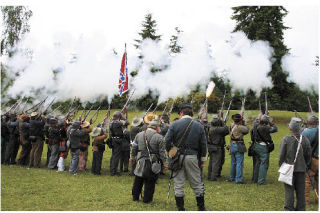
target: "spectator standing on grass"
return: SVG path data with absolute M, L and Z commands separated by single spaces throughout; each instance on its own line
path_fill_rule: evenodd
M 41 162 L 41 158 L 43 150 L 44 137 L 43 130 L 45 124 L 45 120 L 44 117 L 37 112 L 32 112 L 34 113 L 31 113 L 30 123 L 29 132 L 29 139 L 31 140 L 32 148 L 30 154 L 29 168 L 31 167 L 40 168 Z
M 318 145 L 319 139 L 319 133 L 318 126 L 319 122 L 318 117 L 314 116 L 316 115 L 310 115 L 307 122 L 308 127 L 302 132 L 302 135 L 306 137 L 310 142 L 312 152 L 312 156 L 311 165 L 308 165 L 308 170 L 310 170 L 306 173 L 305 190 L 305 194 L 306 204 L 310 204 L 310 190 L 311 184 L 310 177 L 314 179 L 317 194 L 319 194 L 319 183 L 318 185 L 319 177 L 319 172 L 318 155 L 319 149 Z M 318 200 L 317 196 L 315 200 L 318 204 Z
M 254 144 L 255 161 L 253 171 L 253 182 L 258 184 L 259 185 L 264 185 L 269 165 L 269 160 L 270 154 L 268 150 L 267 143 L 273 143 L 272 139 L 270 134 L 273 133 L 277 132 L 277 128 L 271 121 L 270 123 L 270 119 L 268 115 L 264 115 L 262 116 L 261 117 L 260 122 L 252 127 L 251 133 L 251 137 L 252 141 Z
M 229 134 L 229 132 L 228 128 L 225 124 L 224 121 L 219 119 L 219 116 L 215 115 L 212 118 L 211 125 L 209 129 L 208 140 L 208 150 L 210 158 L 208 169 L 208 180 L 213 181 L 217 181 L 217 179 L 220 175 L 220 168 L 222 168 L 223 162 L 223 158 L 225 150 L 224 151 L 225 141 L 225 136 Z
M 249 130 L 249 128 L 245 123 L 242 116 L 239 114 L 235 114 L 231 116 L 234 122 L 230 125 L 229 130 L 231 139 L 230 144 L 229 152 L 231 156 L 231 168 L 229 177 L 228 181 L 230 182 L 235 181 L 237 185 L 238 184 L 244 184 L 243 179 L 244 156 L 245 149 L 244 148 L 245 144 L 243 139 L 244 135 L 248 134 Z
M 86 131 L 86 133 L 81 137 L 80 144 L 80 148 L 79 165 L 79 171 L 85 171 L 86 167 L 86 165 L 88 157 L 88 148 L 90 144 L 90 140 L 89 133 L 92 131 Z M 90 124 L 88 121 L 84 121 L 81 125 L 82 128 L 85 129 L 91 129 Z
M 285 192 L 285 200 L 284 209 L 288 211 L 305 211 L 305 174 L 307 167 L 311 160 L 311 148 L 309 140 L 303 136 L 301 141 L 301 145 L 294 165 L 293 179 L 292 181 L 293 185 L 284 184 Z M 281 166 L 283 162 L 285 162 L 292 165 L 295 159 L 298 146 L 300 139 L 300 131 L 301 119 L 293 117 L 289 123 L 290 135 L 284 137 L 281 142 L 280 146 L 279 155 L 279 166 Z M 296 192 L 296 207 L 294 207 L 294 192 Z
M 180 141 L 187 129 L 188 125 L 191 125 L 189 131 L 184 140 L 180 144 L 178 148 L 184 153 L 180 155 L 180 163 L 182 163 L 182 167 L 179 171 L 173 172 L 174 187 L 174 191 L 176 203 L 178 210 L 185 210 L 184 205 L 184 198 L 185 194 L 184 189 L 185 182 L 187 178 L 194 193 L 195 194 L 198 208 L 198 210 L 205 210 L 205 204 L 204 200 L 205 188 L 204 184 L 202 180 L 202 169 L 204 166 L 206 159 L 206 153 L 207 145 L 206 134 L 203 125 L 197 121 L 191 118 L 193 115 L 192 106 L 188 104 L 182 104 L 179 109 L 179 113 L 180 119 L 172 123 L 171 124 L 167 133 L 165 137 L 166 147 L 167 153 L 174 146 L 178 146 L 179 141 Z
M 135 176 L 132 191 L 133 201 L 139 201 L 140 193 L 141 195 L 143 184 L 144 188 L 143 202 L 148 203 L 152 202 L 155 189 L 155 184 L 158 178 L 159 174 L 155 174 L 151 171 L 148 172 L 149 176 L 145 176 L 145 172 L 144 168 L 147 161 L 153 162 L 162 160 L 164 162 L 166 161 L 165 144 L 164 146 L 163 136 L 159 134 L 160 130 L 160 125 L 159 120 L 152 120 L 149 124 L 147 130 L 142 132 L 138 133 L 134 140 L 134 145 L 131 152 L 131 160 L 132 164 L 137 164 L 134 172 Z M 164 168 L 167 168 L 166 164 Z M 151 157 L 150 160 L 149 153 Z
M 80 151 L 80 144 L 83 136 L 84 136 L 92 131 L 92 128 L 90 127 L 86 128 L 82 128 L 81 126 L 81 122 L 79 121 L 74 121 L 70 127 L 69 127 L 67 132 L 68 138 L 70 142 L 70 150 L 71 156 L 69 169 L 69 173 L 76 175 L 77 175 L 79 161 Z
M 91 133 L 90 132 L 92 139 L 92 149 L 93 153 L 92 166 L 91 172 L 95 175 L 101 175 L 101 167 L 102 163 L 103 153 L 105 150 L 105 143 L 104 141 L 107 137 L 107 132 L 106 130 L 99 127 L 95 127 Z

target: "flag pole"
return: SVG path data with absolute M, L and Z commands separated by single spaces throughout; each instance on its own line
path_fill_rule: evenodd
M 126 118 L 128 121 L 128 109 L 127 107 L 126 114 Z M 128 102 L 128 91 L 126 94 L 126 99 Z M 125 54 L 126 52 L 126 42 L 125 44 Z M 127 79 L 126 79 L 127 81 L 129 80 Z M 126 55 L 126 57 L 127 57 L 127 56 Z M 127 62 L 127 61 L 126 60 L 126 62 Z

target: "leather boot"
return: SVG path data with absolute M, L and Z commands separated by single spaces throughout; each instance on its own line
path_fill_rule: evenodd
M 196 197 L 198 209 L 198 211 L 205 211 L 204 198 L 203 194 L 202 196 Z
M 179 211 L 185 211 L 184 204 L 184 197 L 175 197 L 176 203 L 178 210 Z

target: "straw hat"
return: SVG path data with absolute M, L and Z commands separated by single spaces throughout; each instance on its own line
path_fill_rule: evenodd
M 91 133 L 90 132 L 91 137 L 95 137 L 100 135 L 101 133 L 101 128 L 97 127 L 95 127 Z
M 148 124 L 154 119 L 158 119 L 158 115 L 155 114 L 151 112 L 148 112 L 146 116 L 144 118 L 144 122 Z
M 30 116 L 33 117 L 37 116 L 38 114 L 38 112 L 32 112 Z

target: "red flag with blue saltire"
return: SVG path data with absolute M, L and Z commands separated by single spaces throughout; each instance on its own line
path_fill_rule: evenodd
M 127 56 L 126 49 L 125 51 L 122 58 L 120 73 L 119 84 L 119 94 L 120 96 L 126 92 L 128 91 L 128 77 L 127 60 Z

